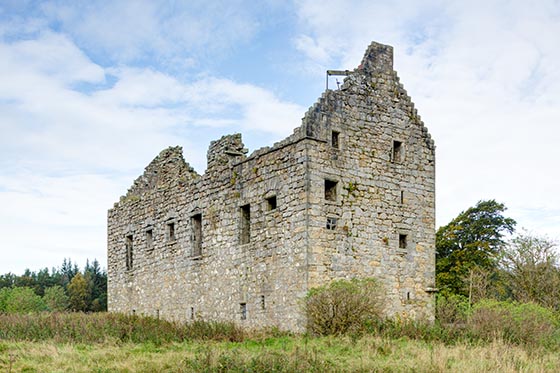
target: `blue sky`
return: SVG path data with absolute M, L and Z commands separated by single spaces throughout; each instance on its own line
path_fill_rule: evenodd
M 233 1 L 42 1 L 4 0 L 0 2 L 0 194 L 1 273 L 57 266 L 67 257 L 83 265 L 87 257 L 106 263 L 106 213 L 159 151 L 170 145 L 182 145 L 187 160 L 199 172 L 204 172 L 207 144 L 225 134 L 240 132 L 251 151 L 286 137 L 300 124 L 301 118 L 324 90 L 326 69 L 354 69 L 358 64 L 371 40 L 395 46 L 395 67 L 437 144 L 437 225 L 442 225 L 481 199 L 495 199 L 507 205 L 507 214 L 517 220 L 519 227 L 560 239 L 560 146 L 560 4 L 559 0 L 515 1 Z

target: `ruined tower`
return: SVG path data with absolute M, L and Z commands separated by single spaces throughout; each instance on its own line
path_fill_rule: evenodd
M 358 68 L 351 71 L 329 73 L 346 75 L 343 84 L 335 90 L 327 90 L 308 111 L 292 135 L 271 147 L 262 148 L 248 155 L 239 134 L 225 136 L 209 145 L 207 171 L 200 176 L 183 159 L 181 148 L 168 148 L 160 153 L 108 213 L 108 298 L 110 311 L 131 312 L 178 320 L 233 320 L 250 327 L 277 326 L 283 329 L 302 330 L 305 324 L 300 302 L 310 288 L 341 278 L 374 277 L 382 282 L 387 302 L 387 314 L 410 318 L 434 318 L 432 291 L 435 279 L 435 147 L 432 139 L 393 69 L 393 49 L 389 46 L 372 42 Z

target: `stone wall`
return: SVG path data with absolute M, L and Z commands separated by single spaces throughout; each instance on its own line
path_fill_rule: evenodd
M 312 132 L 325 141 L 310 149 L 311 204 L 309 229 L 311 240 L 309 267 L 311 287 L 323 284 L 335 278 L 374 277 L 382 281 L 387 297 L 387 314 L 407 317 L 432 319 L 434 310 L 430 289 L 435 288 L 435 146 L 392 67 L 392 48 L 374 43 L 370 46 L 361 65 L 348 76 L 339 90 L 327 91 L 316 105 L 308 112 L 304 122 L 317 128 Z M 336 183 L 336 198 L 331 202 L 324 195 L 325 180 Z M 336 219 L 336 229 L 325 229 L 328 220 Z
M 181 148 L 169 148 L 161 152 L 108 214 L 108 290 L 110 311 L 145 314 L 177 320 L 207 319 L 218 320 L 235 320 L 248 326 L 276 325 L 284 329 L 303 330 L 305 320 L 301 313 L 301 300 L 309 288 L 337 278 L 376 277 L 382 281 L 387 297 L 387 313 L 413 317 L 433 318 L 433 303 L 427 289 L 434 285 L 434 197 L 434 145 L 392 67 L 392 47 L 374 43 L 368 49 L 360 67 L 350 73 L 339 90 L 328 90 L 310 109 L 293 135 L 269 148 L 260 149 L 247 157 L 240 134 L 225 136 L 211 143 L 208 152 L 208 170 L 200 176 L 183 160 Z

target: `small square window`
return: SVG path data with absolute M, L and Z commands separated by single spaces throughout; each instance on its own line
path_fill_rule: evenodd
M 340 133 L 336 131 L 332 131 L 331 142 L 331 146 L 336 149 L 339 149 L 339 135 Z
M 401 234 L 399 234 L 399 248 L 402 249 L 406 249 L 407 247 L 407 235 Z
M 267 211 L 271 211 L 276 209 L 277 207 L 277 198 L 276 196 L 272 196 L 267 198 L 266 197 L 267 205 Z
M 332 201 L 336 201 L 337 199 L 337 182 L 331 180 L 325 179 L 325 200 Z
M 337 218 L 331 217 L 327 217 L 326 226 L 327 229 L 330 230 L 335 230 L 337 226 Z

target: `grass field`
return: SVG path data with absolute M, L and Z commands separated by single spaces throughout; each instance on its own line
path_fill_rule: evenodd
M 543 323 L 520 323 L 532 337 L 520 338 L 516 328 L 507 328 L 503 321 L 499 323 L 492 318 L 486 318 L 495 328 L 489 329 L 483 318 L 476 319 L 479 329 L 428 324 L 386 321 L 367 332 L 351 335 L 315 337 L 285 333 L 273 329 L 245 331 L 230 323 L 216 323 L 199 321 L 183 324 L 150 318 L 115 314 L 42 313 L 25 315 L 0 314 L 0 372 L 373 372 L 377 371 L 418 372 L 560 372 L 559 329 L 542 328 Z M 547 338 L 537 338 L 539 333 Z M 498 337 L 497 330 L 502 332 Z
M 545 350 L 533 350 L 529 352 L 519 347 L 510 346 L 499 341 L 478 345 L 458 344 L 453 346 L 403 339 L 390 340 L 372 336 L 355 339 L 344 337 L 325 337 L 308 339 L 295 336 L 285 336 L 237 342 L 195 341 L 178 343 L 174 342 L 157 346 L 152 343 L 123 343 L 107 342 L 95 344 L 77 344 L 44 342 L 0 342 L 0 371 L 5 372 L 299 372 L 303 371 L 318 372 L 369 372 L 380 371 L 411 372 L 527 372 L 560 371 L 560 354 Z

